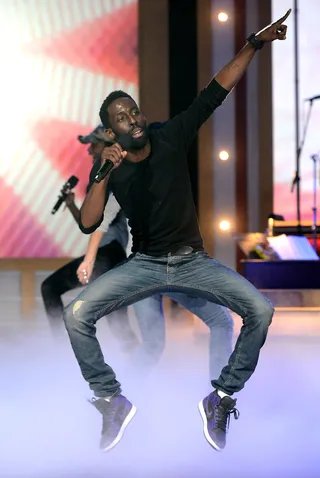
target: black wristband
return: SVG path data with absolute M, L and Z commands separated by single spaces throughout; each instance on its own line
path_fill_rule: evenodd
M 264 41 L 260 40 L 258 40 L 255 34 L 256 33 L 251 33 L 247 39 L 248 42 L 253 46 L 255 50 L 260 50 L 262 49 L 264 45 Z

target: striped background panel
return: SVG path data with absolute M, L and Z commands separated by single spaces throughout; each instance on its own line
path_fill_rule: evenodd
M 86 146 L 80 144 L 77 140 L 78 134 L 86 134 L 99 123 L 99 108 L 106 95 L 114 89 L 124 89 L 138 100 L 138 59 L 137 55 L 138 21 L 137 0 L 4 0 L 0 5 L 0 46 L 2 65 L 0 96 L 0 124 L 2 140 L 0 151 L 0 257 L 48 257 L 77 256 L 84 251 L 88 238 L 80 233 L 70 213 L 62 208 L 52 217 L 51 210 L 64 183 L 71 175 L 79 176 L 79 183 L 75 190 L 77 205 L 82 203 L 91 165 Z

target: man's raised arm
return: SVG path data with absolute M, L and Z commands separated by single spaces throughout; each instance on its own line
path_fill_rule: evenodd
M 201 92 L 192 104 L 183 112 L 177 115 L 162 128 L 162 132 L 167 135 L 168 139 L 175 143 L 179 140 L 187 148 L 202 125 L 223 102 L 229 93 L 237 84 L 245 72 L 256 51 L 262 47 L 264 43 L 276 40 L 284 40 L 286 37 L 287 26 L 283 23 L 289 15 L 291 11 L 290 9 L 282 18 L 265 28 L 255 35 L 250 35 L 247 43 L 239 53 L 228 64 L 224 66 Z
M 263 44 L 271 42 L 275 40 L 285 40 L 286 36 L 287 26 L 283 24 L 290 14 L 291 12 L 291 8 L 286 14 L 277 21 L 266 27 L 255 35 L 250 35 L 247 43 L 239 53 L 225 66 L 221 69 L 215 77 L 215 80 L 226 90 L 230 91 L 234 88 L 245 72 L 256 51 L 262 48 Z

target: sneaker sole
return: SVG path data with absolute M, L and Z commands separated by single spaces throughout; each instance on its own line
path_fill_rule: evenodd
M 217 451 L 221 452 L 222 450 L 212 439 L 208 431 L 208 423 L 205 411 L 203 404 L 203 401 L 200 401 L 198 405 L 199 411 L 204 423 L 203 430 L 205 437 L 209 444 Z
M 133 404 L 132 407 L 130 411 L 124 421 L 115 440 L 108 446 L 106 448 L 102 448 L 101 452 L 106 452 L 110 450 L 119 443 L 119 442 L 123 436 L 125 430 L 128 425 L 135 415 L 137 411 L 137 409 Z

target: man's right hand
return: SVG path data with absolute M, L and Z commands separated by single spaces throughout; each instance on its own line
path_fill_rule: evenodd
M 120 166 L 121 163 L 123 159 L 127 154 L 127 152 L 122 150 L 121 146 L 117 143 L 116 143 L 111 146 L 105 148 L 102 153 L 101 158 L 102 159 L 101 164 L 103 164 L 108 160 L 112 161 L 114 165 L 113 169 L 115 169 Z

